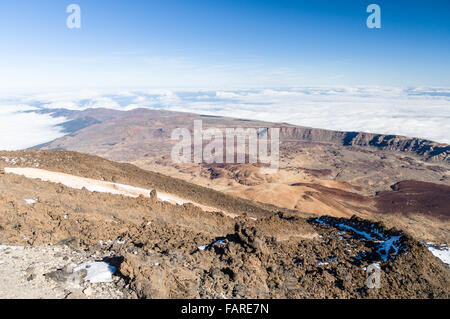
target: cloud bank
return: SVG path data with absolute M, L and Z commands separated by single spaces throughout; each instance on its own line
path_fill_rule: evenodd
M 30 147 L 53 140 L 64 135 L 56 125 L 65 121 L 67 119 L 61 118 L 54 118 L 49 115 L 41 115 L 28 111 L 37 109 L 24 105 L 0 105 L 0 150 L 16 150 Z
M 424 138 L 443 143 L 450 144 L 450 88 L 432 88 L 338 87 L 329 88 L 313 87 L 303 87 L 286 89 L 224 90 L 203 90 L 157 89 L 142 90 L 62 92 L 0 97 L 0 149 L 15 149 L 29 147 L 46 142 L 63 135 L 56 126 L 65 119 L 30 113 L 23 113 L 24 110 L 34 110 L 42 108 L 65 108 L 75 110 L 100 107 L 124 110 L 139 108 L 159 109 L 260 120 L 274 122 L 286 122 L 292 124 L 311 127 L 345 131 L 360 131 L 384 134 L 393 134 Z

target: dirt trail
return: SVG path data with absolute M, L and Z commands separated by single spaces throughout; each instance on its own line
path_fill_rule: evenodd
M 109 194 L 120 195 L 136 198 L 140 196 L 151 197 L 152 190 L 132 186 L 128 185 L 97 180 L 58 172 L 54 172 L 42 169 L 32 168 L 5 168 L 5 173 L 20 175 L 28 178 L 37 179 L 48 182 L 59 183 L 71 188 L 80 189 L 84 188 L 92 192 L 111 193 Z M 236 215 L 225 212 L 220 209 L 204 205 L 184 199 L 175 195 L 167 193 L 157 192 L 157 198 L 162 201 L 177 205 L 192 204 L 208 212 L 221 212 L 230 217 L 236 217 Z

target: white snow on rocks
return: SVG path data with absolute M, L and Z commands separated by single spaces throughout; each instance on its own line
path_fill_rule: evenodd
M 325 225 L 330 225 L 336 227 L 341 230 L 350 231 L 355 233 L 359 235 L 368 240 L 371 240 L 379 244 L 377 251 L 383 261 L 387 261 L 391 250 L 393 251 L 393 257 L 397 256 L 402 246 L 400 240 L 403 237 L 400 235 L 395 236 L 393 235 L 389 235 L 378 229 L 372 225 L 372 228 L 370 229 L 370 233 L 365 231 L 356 229 L 356 228 L 343 223 L 332 225 L 328 223 L 323 219 L 317 218 L 315 221 L 320 224 Z
M 1 156 L 0 159 L 1 160 L 8 164 L 15 166 L 20 165 L 31 165 L 35 167 L 39 167 L 40 165 L 37 161 L 36 159 L 30 158 L 30 156 L 26 155 L 24 159 L 24 157 L 19 157 L 21 158 L 14 157 L 10 158 L 5 156 Z
M 0 245 L 0 251 L 9 249 L 14 250 L 24 250 L 24 247 L 22 246 L 14 246 Z
M 433 255 L 438 258 L 444 263 L 448 265 L 450 265 L 450 249 L 446 245 L 440 248 L 439 248 L 434 244 L 436 243 L 428 243 L 426 244 L 428 248 Z
M 87 274 L 83 281 L 88 281 L 92 283 L 108 283 L 113 281 L 112 275 L 115 273 L 116 269 L 114 266 L 112 266 L 105 262 L 86 262 L 74 268 L 74 272 L 78 272 L 82 270 L 86 270 Z
M 400 240 L 402 236 L 392 236 L 387 238 L 386 237 L 385 241 L 378 241 L 382 244 L 381 245 L 377 252 L 379 253 L 382 258 L 383 261 L 387 261 L 388 255 L 389 257 L 389 252 L 392 248 L 394 251 L 393 256 L 395 256 L 398 254 L 401 244 L 400 245 Z
M 167 202 L 171 202 L 175 203 L 179 205 L 184 205 L 182 204 L 188 203 L 188 202 L 170 195 L 166 194 L 162 194 L 158 193 L 157 195 L 158 199 Z
M 100 246 L 105 247 L 111 245 L 113 245 L 115 243 L 119 245 L 123 245 L 127 242 L 124 240 L 123 241 L 120 239 L 118 239 L 114 241 L 112 240 L 102 241 L 101 239 L 99 242 Z
M 198 247 L 199 250 L 203 251 L 207 249 L 207 248 L 214 247 L 222 245 L 226 245 L 226 241 L 223 239 L 221 239 L 214 242 L 215 243 L 203 245 Z

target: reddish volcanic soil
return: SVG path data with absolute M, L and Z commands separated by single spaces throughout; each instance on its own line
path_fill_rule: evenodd
M 321 192 L 324 196 L 330 196 L 339 198 L 343 200 L 352 201 L 361 203 L 366 204 L 370 201 L 367 196 L 360 195 L 356 193 L 343 190 L 335 188 L 327 187 L 319 184 L 305 183 L 295 183 L 290 186 L 306 186 L 314 189 Z
M 403 181 L 392 186 L 393 191 L 386 191 L 378 193 L 376 197 L 376 206 L 379 212 L 390 214 L 403 214 L 405 215 L 419 213 L 436 217 L 447 220 L 450 220 L 450 186 L 424 182 L 416 181 Z

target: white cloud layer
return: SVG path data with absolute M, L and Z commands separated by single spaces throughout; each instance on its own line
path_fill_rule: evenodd
M 12 149 L 28 147 L 51 140 L 63 134 L 54 126 L 64 120 L 33 113 L 20 113 L 20 111 L 38 108 L 65 108 L 76 110 L 101 107 L 124 110 L 128 110 L 141 107 L 252 119 L 274 122 L 283 122 L 310 127 L 349 131 L 362 131 L 376 133 L 402 135 L 430 139 L 438 142 L 450 144 L 450 88 L 425 88 L 345 87 L 324 88 L 304 87 L 287 89 L 223 90 L 207 90 L 155 89 L 143 90 L 63 92 L 0 97 L 0 149 Z
M 14 106 L 10 106 L 0 105 L 0 150 L 18 150 L 38 145 L 47 142 L 64 135 L 56 125 L 65 121 L 67 119 L 61 118 L 54 118 L 49 115 L 42 115 L 34 113 L 25 113 L 24 111 L 36 109 L 22 105 Z

